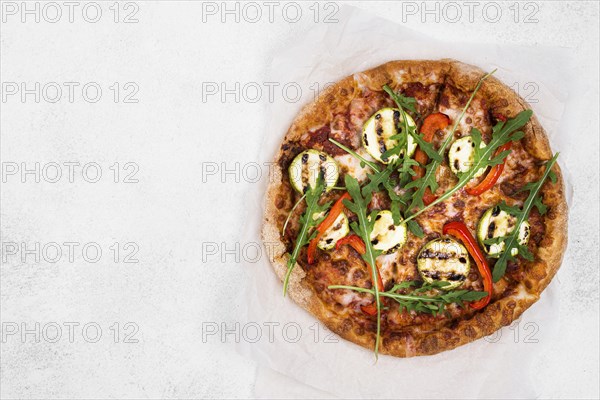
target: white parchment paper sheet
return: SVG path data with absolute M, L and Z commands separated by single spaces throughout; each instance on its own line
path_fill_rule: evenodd
M 435 356 L 401 359 L 381 355 L 376 364 L 373 353 L 333 335 L 311 315 L 281 294 L 281 284 L 276 277 L 265 254 L 258 263 L 249 264 L 245 270 L 248 277 L 246 322 L 269 327 L 271 334 L 255 342 L 242 339 L 238 350 L 265 366 L 333 396 L 348 397 L 378 397 L 411 398 L 536 397 L 529 373 L 529 364 L 544 347 L 553 345 L 553 335 L 560 320 L 553 282 L 538 301 L 512 327 L 505 327 L 495 335 Z M 316 29 L 273 56 L 268 80 L 282 84 L 294 82 L 302 88 L 302 100 L 274 102 L 268 106 L 263 150 L 259 162 L 271 162 L 291 122 L 303 105 L 313 100 L 313 91 L 346 76 L 395 59 L 429 59 L 452 58 L 490 70 L 497 68 L 496 76 L 527 99 L 550 136 L 554 151 L 561 151 L 560 163 L 562 168 L 571 156 L 566 140 L 568 136 L 561 118 L 568 96 L 568 49 L 557 49 L 451 43 L 440 42 L 406 29 L 397 24 L 351 7 L 343 7 L 340 13 L 339 23 Z M 248 196 L 248 216 L 242 237 L 245 242 L 259 242 L 265 190 L 267 182 L 266 176 L 261 185 L 254 185 Z M 568 188 L 569 174 L 565 170 L 565 177 Z

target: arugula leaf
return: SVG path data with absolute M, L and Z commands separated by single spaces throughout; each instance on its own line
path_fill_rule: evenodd
M 495 264 L 493 271 L 493 281 L 496 282 L 501 279 L 505 272 L 509 260 L 516 259 L 512 253 L 512 249 L 516 248 L 521 256 L 527 260 L 533 261 L 534 257 L 525 245 L 521 245 L 518 240 L 519 231 L 522 224 L 528 217 L 531 210 L 534 206 L 538 208 L 538 210 L 546 212 L 547 207 L 543 204 L 541 199 L 538 194 L 546 179 L 554 175 L 556 182 L 556 176 L 551 170 L 557 159 L 559 153 L 556 153 L 545 165 L 545 171 L 540 180 L 536 182 L 530 183 L 524 186 L 525 190 L 529 190 L 529 194 L 521 209 L 510 208 L 511 214 L 517 217 L 517 221 L 509 236 L 498 238 L 505 243 L 504 250 Z M 507 205 L 501 205 L 501 208 L 507 209 Z
M 394 170 L 394 164 L 388 164 L 384 169 L 373 174 L 366 173 L 369 181 L 362 189 L 362 195 L 365 196 L 369 193 L 373 193 L 378 191 L 380 186 L 386 182 L 389 181 L 390 177 Z
M 487 292 L 471 291 L 462 289 L 458 290 L 444 291 L 440 289 L 449 284 L 449 282 L 422 283 L 421 286 L 408 293 L 404 293 L 404 291 L 411 289 L 420 284 L 415 281 L 405 281 L 393 286 L 390 290 L 383 292 L 379 292 L 379 296 L 391 298 L 399 304 L 399 311 L 425 313 L 438 315 L 445 310 L 445 306 L 455 303 L 461 307 L 465 307 L 464 302 L 476 301 L 487 296 Z M 351 290 L 364 293 L 374 294 L 374 290 L 359 287 L 342 285 L 330 285 L 328 289 L 342 289 Z
M 352 223 L 351 227 L 358 236 L 362 239 L 365 244 L 366 251 L 362 257 L 371 270 L 371 276 L 375 279 L 378 275 L 376 259 L 382 252 L 373 248 L 370 238 L 371 233 L 376 220 L 375 217 L 377 211 L 372 211 L 369 219 L 367 215 L 367 208 L 371 199 L 372 193 L 366 193 L 363 197 L 358 181 L 347 173 L 345 176 L 345 182 L 348 192 L 352 198 L 352 201 L 344 200 L 344 205 L 358 217 L 358 223 Z M 377 333 L 375 347 L 375 353 L 377 358 L 380 339 L 381 321 L 381 303 L 377 281 L 373 281 L 373 293 L 377 309 Z
M 423 230 L 419 224 L 414 220 L 408 220 L 410 221 L 406 222 L 408 230 L 416 236 L 422 239 L 425 235 Z
M 390 86 L 386 84 L 383 86 L 383 90 L 392 98 L 400 109 L 406 109 L 412 112 L 416 115 L 420 115 L 419 114 L 416 109 L 417 102 L 415 98 L 405 96 L 400 93 L 396 93 L 392 90 Z
M 309 234 L 310 230 L 318 225 L 322 221 L 324 217 L 315 219 L 314 215 L 325 211 L 329 208 L 330 202 L 319 206 L 318 202 L 325 187 L 325 183 L 322 174 L 320 174 L 314 188 L 309 185 L 306 194 L 305 192 L 307 208 L 300 218 L 300 231 L 296 239 L 294 249 L 287 262 L 287 270 L 284 281 L 283 290 L 284 297 L 287 293 L 287 290 L 291 273 L 295 265 L 301 249 L 304 246 L 309 242 L 316 233 Z
M 295 209 L 299 206 L 306 196 L 306 194 L 303 194 L 301 197 L 292 208 L 288 214 L 282 229 L 282 235 L 284 235 L 288 224 Z
M 519 214 L 521 210 L 519 207 L 515 206 L 509 206 L 504 200 L 499 203 L 497 207 L 499 207 L 500 210 L 512 215 L 518 215 L 518 212 Z
M 415 132 L 412 136 L 417 143 L 420 149 L 426 153 L 429 158 L 441 163 L 443 161 L 443 157 L 436 151 L 432 143 L 428 142 L 423 139 L 422 135 Z
M 446 200 L 450 197 L 457 191 L 469 183 L 476 173 L 481 169 L 493 165 L 493 160 L 492 156 L 498 148 L 510 141 L 518 140 L 523 137 L 521 132 L 514 132 L 518 129 L 524 126 L 529 120 L 532 114 L 532 110 L 526 110 L 521 112 L 514 118 L 510 119 L 505 123 L 501 121 L 493 127 L 492 138 L 489 144 L 482 148 L 478 148 L 482 138 L 477 136 L 477 130 L 473 128 L 473 140 L 475 152 L 473 164 L 469 170 L 458 175 L 458 183 L 443 194 L 427 206 L 421 208 L 409 216 L 406 221 L 411 220 L 430 208 Z M 414 202 L 409 207 L 414 206 Z M 418 181 L 412 181 L 413 184 Z M 434 160 L 430 165 L 435 163 Z M 420 187 L 417 191 L 422 190 Z
M 331 138 L 328 140 L 345 151 L 354 157 L 358 159 L 361 163 L 361 167 L 364 167 L 364 165 L 367 165 L 376 172 L 380 172 L 378 166 L 374 163 L 366 159 L 351 149 Z

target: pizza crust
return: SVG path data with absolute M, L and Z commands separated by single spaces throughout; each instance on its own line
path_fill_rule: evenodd
M 452 326 L 433 331 L 422 331 L 417 324 L 399 334 L 383 335 L 379 353 L 402 357 L 429 355 L 451 349 L 489 335 L 518 318 L 524 311 L 539 299 L 541 293 L 550 282 L 560 266 L 567 242 L 567 206 L 565 198 L 563 181 L 559 166 L 555 164 L 553 169 L 557 177 L 556 184 L 545 183 L 541 191 L 549 211 L 544 217 L 545 235 L 537 250 L 537 261 L 530 264 L 524 274 L 524 279 L 507 295 L 493 302 L 468 319 L 461 319 Z M 445 59 L 438 61 L 393 61 L 359 74 L 369 78 L 370 86 L 379 87 L 386 83 L 395 82 L 405 74 L 421 79 L 434 81 L 444 79 L 466 92 L 472 92 L 484 72 L 478 68 L 453 60 Z M 375 334 L 362 330 L 352 318 L 342 312 L 333 312 L 324 304 L 304 278 L 306 274 L 297 263 L 290 277 L 288 294 L 295 302 L 315 316 L 330 329 L 345 339 L 370 349 L 374 348 Z M 316 101 L 304 107 L 291 126 L 284 139 L 284 144 L 300 141 L 310 129 L 328 122 L 336 111 L 346 109 L 356 94 L 360 80 L 353 75 L 345 78 L 323 91 Z M 278 165 L 267 189 L 262 235 L 263 241 L 268 244 L 270 260 L 279 279 L 283 281 L 287 268 L 288 255 L 277 226 L 277 219 L 282 213 L 281 201 L 289 203 L 289 199 L 282 200 L 283 176 L 282 169 Z M 492 76 L 484 82 L 478 94 L 487 100 L 494 111 L 507 115 L 513 115 L 531 107 L 511 89 Z M 525 136 L 523 140 L 525 150 L 535 157 L 544 160 L 550 159 L 552 154 L 548 139 L 538 119 L 534 116 L 524 128 Z M 281 148 L 275 159 L 278 163 L 285 154 Z

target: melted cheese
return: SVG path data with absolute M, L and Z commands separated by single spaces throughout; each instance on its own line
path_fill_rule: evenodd
M 343 155 L 335 156 L 334 158 L 341 167 L 343 171 L 351 176 L 361 182 L 365 181 L 367 178 L 367 173 L 372 172 L 371 168 L 367 166 L 361 167 L 360 161 L 353 156 L 349 154 L 345 154 Z M 376 162 L 362 147 L 356 151 L 359 155 L 371 162 Z

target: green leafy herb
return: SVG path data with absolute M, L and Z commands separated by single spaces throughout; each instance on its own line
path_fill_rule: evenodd
M 302 247 L 308 244 L 315 232 L 310 233 L 311 229 L 317 226 L 325 217 L 315 219 L 314 216 L 324 212 L 330 207 L 330 202 L 319 206 L 318 202 L 324 190 L 325 185 L 322 172 L 317 179 L 315 187 L 308 186 L 308 190 L 305 194 L 306 198 L 306 209 L 300 218 L 300 230 L 295 243 L 294 249 L 287 262 L 287 270 L 284 281 L 283 295 L 286 296 L 290 276 Z
M 378 191 L 380 186 L 381 185 L 389 181 L 391 175 L 394 171 L 394 167 L 393 164 L 388 164 L 383 170 L 372 173 L 367 173 L 368 182 L 362 189 L 363 197 L 370 193 L 371 194 Z
M 390 290 L 383 292 L 379 292 L 380 297 L 387 297 L 396 301 L 399 305 L 399 312 L 405 311 L 409 312 L 414 311 L 418 313 L 426 313 L 435 315 L 439 315 L 445 310 L 445 306 L 454 303 L 464 308 L 464 302 L 476 301 L 487 296 L 487 292 L 471 291 L 462 289 L 458 290 L 445 291 L 440 289 L 451 283 L 448 282 L 439 282 L 428 284 L 424 283 L 419 287 L 407 293 L 407 289 L 410 289 L 421 284 L 415 281 L 407 281 L 394 285 Z M 329 289 L 342 289 L 351 290 L 364 293 L 374 294 L 374 290 L 354 286 L 336 285 L 328 286 Z
M 358 181 L 346 173 L 345 178 L 345 182 L 348 192 L 352 198 L 352 201 L 344 200 L 344 205 L 358 217 L 358 222 L 351 222 L 351 229 L 364 241 L 366 250 L 364 255 L 362 255 L 363 259 L 368 265 L 371 270 L 371 276 L 375 280 L 378 275 L 376 259 L 381 253 L 381 251 L 375 250 L 372 245 L 370 237 L 374 225 L 376 220 L 375 217 L 378 211 L 372 211 L 370 217 L 367 214 L 367 208 L 371 198 L 372 193 L 367 193 L 363 197 Z M 381 304 L 377 282 L 373 281 L 373 292 L 377 308 L 377 333 L 375 347 L 375 353 L 377 357 L 380 339 L 381 319 Z
M 425 235 L 423 230 L 419 224 L 414 220 L 410 220 L 406 222 L 408 230 L 416 236 L 422 239 Z
M 423 139 L 422 135 L 415 132 L 412 136 L 417 143 L 420 149 L 426 153 L 429 158 L 436 161 L 441 163 L 443 161 L 443 157 L 436 151 L 432 143 L 428 142 Z
M 397 105 L 400 110 L 404 109 L 408 110 L 416 115 L 418 115 L 416 108 L 417 102 L 415 98 L 405 96 L 400 93 L 395 93 L 387 84 L 383 86 L 383 90 L 390 95 Z
M 282 229 L 282 235 L 284 235 L 288 224 L 290 219 L 293 214 L 294 210 L 299 206 L 306 196 L 306 194 L 303 194 L 299 200 L 297 201 L 288 214 Z
M 515 141 L 520 140 L 523 136 L 523 132 L 515 131 L 524 126 L 529 120 L 532 114 L 532 110 L 526 110 L 519 113 L 516 117 L 504 122 L 500 121 L 493 127 L 492 138 L 486 147 L 480 148 L 481 139 L 481 135 L 476 128 L 471 131 L 474 145 L 474 160 L 471 168 L 467 171 L 458 175 L 459 180 L 456 185 L 448 190 L 429 205 L 422 208 L 409 216 L 406 220 L 411 220 L 428 209 L 444 201 L 453 195 L 457 191 L 469 183 L 480 169 L 499 164 L 503 160 L 492 156 L 498 148 L 510 141 Z M 412 187 L 419 184 L 418 180 L 410 183 L 407 187 Z M 506 156 L 505 151 L 500 154 Z M 434 183 L 436 178 L 432 176 Z
M 547 211 L 547 207 L 543 204 L 542 199 L 538 194 L 546 179 L 550 177 L 552 182 L 556 183 L 556 176 L 552 170 L 553 165 L 555 164 L 559 153 L 556 153 L 545 165 L 545 171 L 539 181 L 530 183 L 524 186 L 522 190 L 528 190 L 529 194 L 523 205 L 522 209 L 508 206 L 505 203 L 500 205 L 501 208 L 517 218 L 517 221 L 511 233 L 505 237 L 495 238 L 505 243 L 503 252 L 495 264 L 493 272 L 493 279 L 496 283 L 505 273 L 508 261 L 516 258 L 512 253 L 512 249 L 517 249 L 519 254 L 524 258 L 533 262 L 533 256 L 526 246 L 519 243 L 518 237 L 521 225 L 528 217 L 531 210 L 534 206 L 543 214 Z
M 359 160 L 361 163 L 361 167 L 364 167 L 364 165 L 367 165 L 376 172 L 379 172 L 379 167 L 374 163 L 366 159 L 351 149 L 331 138 L 329 138 L 330 143 L 331 142 Z

